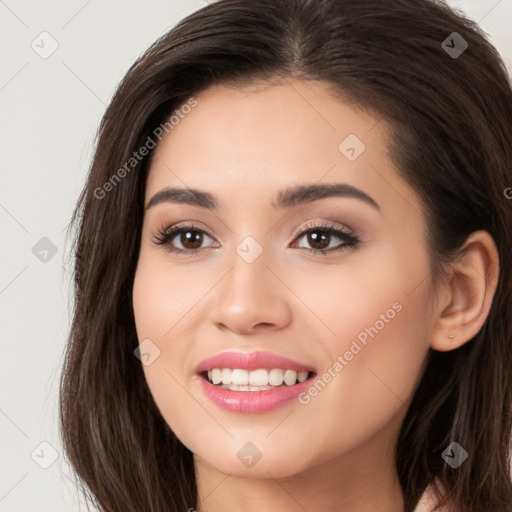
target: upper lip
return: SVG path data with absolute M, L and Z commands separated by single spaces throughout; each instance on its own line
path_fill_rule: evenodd
M 219 353 L 202 361 L 196 369 L 197 373 L 201 373 L 216 368 L 224 368 L 252 370 L 261 369 L 271 369 L 275 368 L 288 369 L 298 372 L 304 371 L 315 372 L 314 368 L 280 355 L 274 353 L 262 351 L 246 352 L 235 352 L 231 351 Z

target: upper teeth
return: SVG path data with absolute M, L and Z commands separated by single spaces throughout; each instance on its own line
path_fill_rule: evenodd
M 285 370 L 277 368 L 269 370 L 265 369 L 259 369 L 250 371 L 242 369 L 219 368 L 215 368 L 208 371 L 208 378 L 213 384 L 236 385 L 265 386 L 269 385 L 274 386 L 280 386 L 284 383 L 289 386 L 296 384 L 297 380 L 301 383 L 307 379 L 309 372 L 305 371 L 298 372 L 291 370 Z

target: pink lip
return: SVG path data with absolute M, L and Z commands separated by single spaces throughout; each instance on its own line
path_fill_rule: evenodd
M 271 390 L 259 391 L 234 391 L 211 384 L 207 379 L 200 378 L 203 389 L 206 395 L 213 403 L 222 408 L 231 412 L 255 414 L 256 413 L 261 413 L 275 409 L 295 399 L 312 385 L 312 377 L 300 383 L 290 386 L 277 387 Z
M 315 372 L 314 368 L 282 356 L 269 352 L 259 351 L 261 352 L 251 352 L 247 353 L 241 352 L 223 352 L 209 358 L 201 362 L 196 370 L 199 373 L 210 370 L 214 368 L 222 368 L 243 369 L 250 370 L 280 368 L 285 370 L 289 369 L 297 372 L 304 371 Z
M 201 377 L 202 387 L 207 397 L 215 404 L 222 408 L 232 412 L 245 413 L 259 413 L 275 409 L 296 398 L 311 385 L 311 377 L 301 383 L 291 386 L 283 385 L 270 390 L 260 391 L 234 391 L 214 385 L 206 379 Z M 285 370 L 289 369 L 298 372 L 305 371 L 316 373 L 313 367 L 270 352 L 252 352 L 248 353 L 238 352 L 223 352 L 207 359 L 200 363 L 196 370 L 200 374 L 214 368 L 226 368 L 250 370 L 280 368 Z

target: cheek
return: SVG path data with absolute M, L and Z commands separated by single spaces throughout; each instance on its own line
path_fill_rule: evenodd
M 166 422 L 185 444 L 201 434 L 200 428 L 196 433 L 197 423 L 194 418 L 201 413 L 201 408 L 186 389 L 190 383 L 183 370 L 189 367 L 189 349 L 186 333 L 194 316 L 194 306 L 205 294 L 208 289 L 208 280 L 191 279 L 190 272 L 170 272 L 170 266 L 164 257 L 156 257 L 150 250 L 142 248 L 134 280 L 133 293 L 133 306 L 137 335 L 139 343 L 150 341 L 151 362 L 142 366 L 148 386 L 157 406 Z
M 350 443 L 362 442 L 372 436 L 395 416 L 404 414 L 415 389 L 421 378 L 429 347 L 425 305 L 429 294 L 427 274 L 421 265 L 409 270 L 399 264 L 392 264 L 388 263 L 381 266 L 354 268 L 337 280 L 332 278 L 328 286 L 330 290 L 343 290 L 336 293 L 329 293 L 327 298 L 317 300 L 315 306 L 325 324 L 329 326 L 331 333 L 321 337 L 318 351 L 328 355 L 323 371 L 317 378 L 319 382 L 311 391 L 310 403 L 306 406 L 313 416 L 319 415 L 326 419 L 321 427 L 325 436 L 336 430 L 350 432 Z M 334 404 L 339 414 L 326 414 Z M 338 442 L 342 444 L 348 441 L 340 436 Z
M 401 311 L 380 330 L 381 324 L 371 320 L 357 334 L 341 344 L 335 352 L 337 357 L 330 368 L 329 377 L 332 372 L 335 376 L 313 400 L 318 400 L 317 405 L 313 405 L 310 414 L 323 416 L 326 420 L 323 426 L 325 436 L 334 431 L 343 431 L 349 435 L 343 439 L 341 435 L 338 444 L 341 451 L 363 443 L 374 436 L 388 424 L 398 421 L 397 426 L 403 419 L 415 389 L 421 378 L 429 346 L 423 342 L 424 333 L 418 327 L 419 316 L 411 303 L 405 302 Z M 335 403 L 338 415 L 326 414 L 327 410 L 332 410 Z M 378 318 L 370 314 L 368 318 Z M 374 312 L 381 312 L 380 308 Z M 318 406 L 317 412 L 313 409 Z
M 210 285 L 208 279 L 203 279 L 186 269 L 182 270 L 173 267 L 162 253 L 157 254 L 147 248 L 142 248 L 134 280 L 133 295 L 133 306 L 137 332 L 140 338 L 150 338 L 171 340 L 174 332 L 182 329 L 188 320 L 188 314 L 193 310 L 194 306 L 204 295 Z M 201 275 L 208 275 L 208 271 L 201 268 Z
M 133 294 L 133 307 L 137 334 L 139 342 L 148 339 L 157 346 L 160 353 L 155 362 L 146 368 L 162 366 L 167 366 L 171 360 L 168 348 L 176 332 L 180 330 L 186 311 L 191 308 L 194 298 L 194 282 L 190 282 L 190 286 L 186 287 L 187 293 L 182 292 L 184 283 L 180 283 L 179 274 L 175 276 L 169 276 L 169 269 L 162 265 L 159 258 L 154 258 L 150 251 L 142 249 L 134 279 Z M 180 354 L 173 353 L 174 358 Z

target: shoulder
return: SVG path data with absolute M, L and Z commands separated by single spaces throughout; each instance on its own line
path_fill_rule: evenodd
M 448 508 L 446 507 L 435 508 L 438 502 L 438 497 L 434 490 L 434 486 L 429 485 L 423 494 L 414 512 L 434 512 L 435 509 L 435 512 L 448 512 Z

